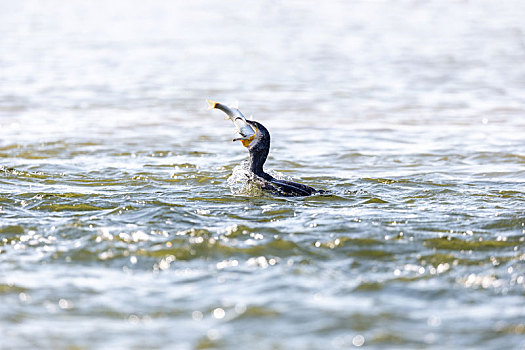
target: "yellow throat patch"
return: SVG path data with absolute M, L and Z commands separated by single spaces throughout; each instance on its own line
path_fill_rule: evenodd
M 248 147 L 249 147 L 249 146 L 255 137 L 255 136 L 257 132 L 257 129 L 254 125 L 255 132 L 250 138 L 245 140 L 241 140 L 241 141 L 243 145 L 243 146 Z

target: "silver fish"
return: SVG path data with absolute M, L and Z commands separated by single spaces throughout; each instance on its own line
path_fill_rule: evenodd
M 208 104 L 208 109 L 218 109 L 222 111 L 227 115 L 225 119 L 230 119 L 234 123 L 235 127 L 235 131 L 243 137 L 236 138 L 232 141 L 244 140 L 248 140 L 254 136 L 256 132 L 251 125 L 249 125 L 246 119 L 239 109 L 228 106 L 211 100 L 207 100 Z

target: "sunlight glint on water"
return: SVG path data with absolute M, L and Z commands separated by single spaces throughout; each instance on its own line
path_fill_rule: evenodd
M 524 6 L 520 1 L 428 2 L 238 2 L 199 1 L 188 3 L 123 1 L 78 3 L 28 1 L 0 3 L 0 275 L 0 324 L 3 346 L 10 348 L 293 348 L 520 348 L 524 347 L 525 142 L 525 69 Z M 301 182 L 331 194 L 289 199 L 262 192 L 247 179 L 247 149 L 233 142 L 232 124 L 206 109 L 206 98 L 226 102 L 239 101 L 242 112 L 268 127 L 273 143 L 265 169 L 275 177 Z

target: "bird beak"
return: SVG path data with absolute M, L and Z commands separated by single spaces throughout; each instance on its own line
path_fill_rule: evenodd
M 235 131 L 242 136 L 234 139 L 231 141 L 241 141 L 245 147 L 248 147 L 255 137 L 256 129 L 249 124 L 244 116 L 237 108 L 233 108 L 223 104 L 211 100 L 207 100 L 208 105 L 208 109 L 218 109 L 222 111 L 226 114 L 226 119 L 230 119 L 234 123 L 235 127 Z
M 235 138 L 232 140 L 233 142 L 237 141 L 241 141 L 243 145 L 243 146 L 248 147 L 254 139 L 256 135 L 257 131 L 257 127 L 253 127 L 255 132 L 251 136 L 247 137 L 243 137 Z

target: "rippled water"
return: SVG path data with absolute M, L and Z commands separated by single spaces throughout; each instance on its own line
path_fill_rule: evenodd
M 104 2 L 4 1 L 0 3 L 0 303 L 1 348 L 153 348 L 200 349 L 207 348 L 314 349 L 359 347 L 382 348 L 523 348 L 525 344 L 525 94 L 525 5 L 518 1 L 435 1 L 379 2 L 240 1 L 146 2 L 120 1 Z M 247 150 L 232 141 L 232 126 L 218 111 L 205 111 L 207 97 L 228 103 L 238 100 L 242 111 L 265 125 L 272 134 L 272 149 L 266 167 L 276 175 L 330 191 L 330 195 L 295 198 L 274 197 L 249 186 L 242 173 Z

